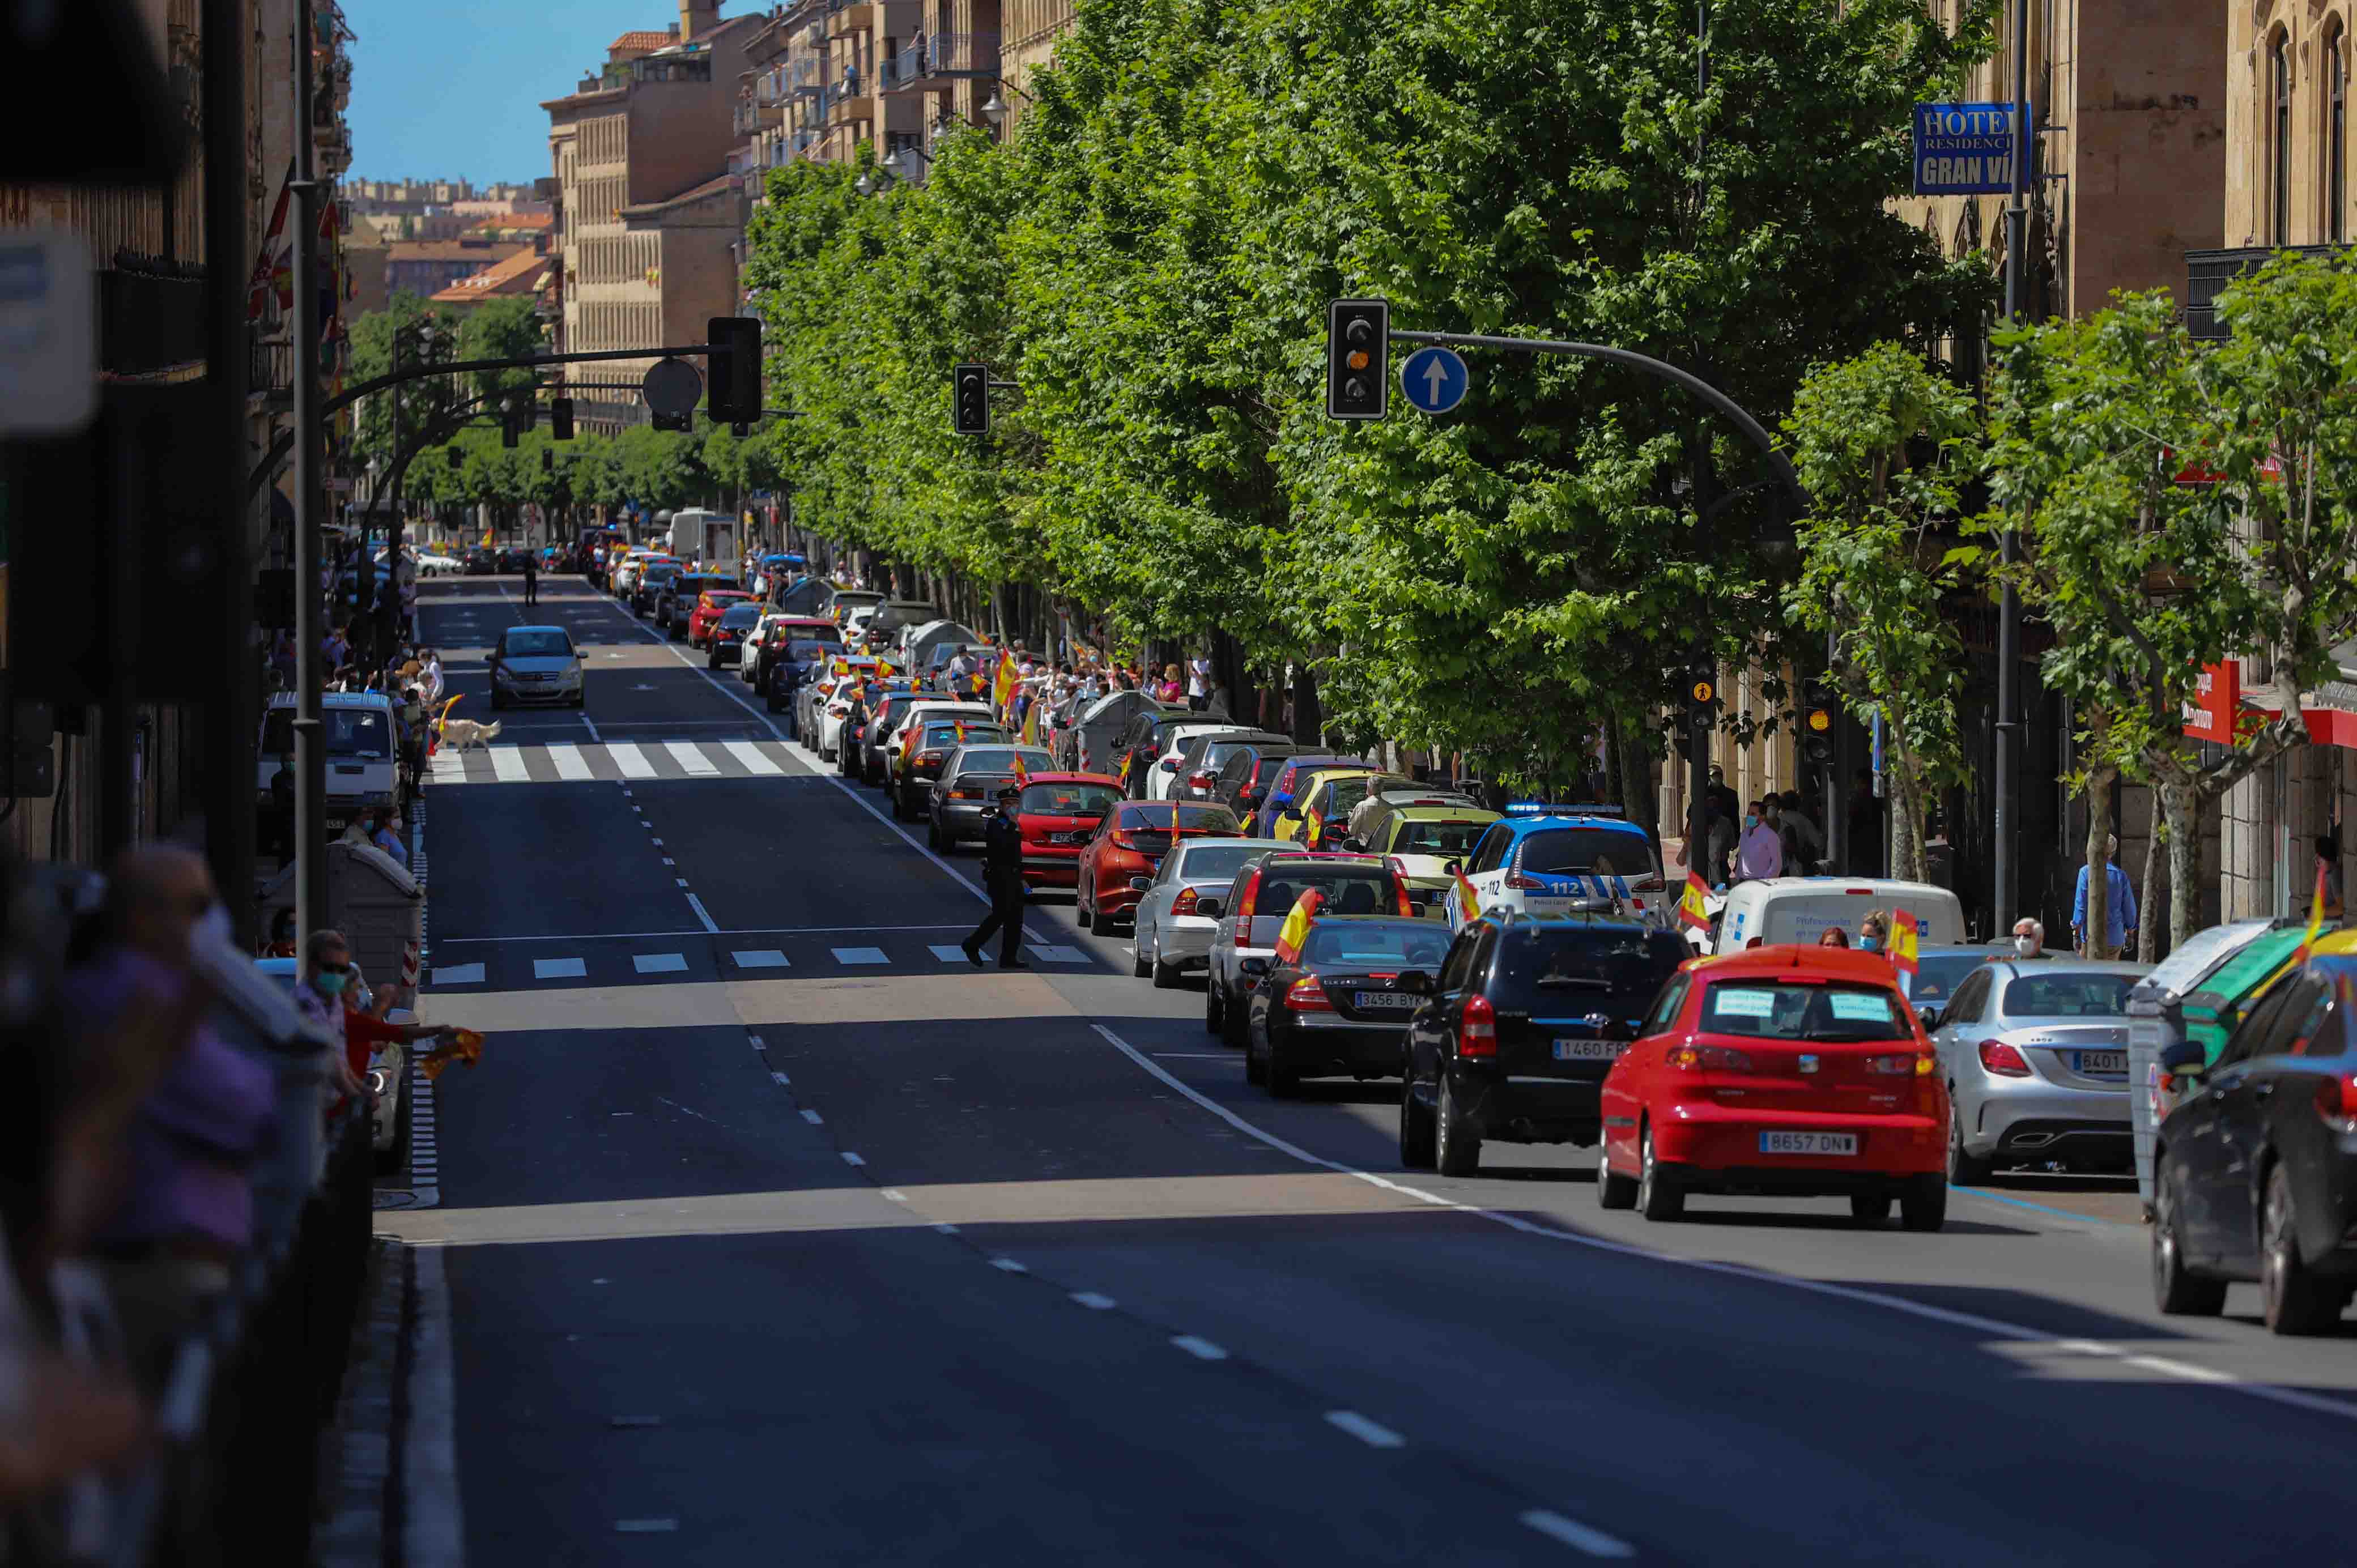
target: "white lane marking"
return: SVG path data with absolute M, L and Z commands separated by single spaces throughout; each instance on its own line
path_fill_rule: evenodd
M 639 973 L 677 972 L 685 971 L 688 966 L 683 955 L 673 953 L 633 955 L 633 966 Z
M 881 964 L 888 961 L 881 949 L 871 947 L 832 948 L 832 953 L 836 961 L 847 965 Z
M 764 1048 L 764 1041 L 762 1037 L 757 1035 L 748 1036 L 750 1046 L 757 1050 Z
M 603 742 L 594 724 L 586 713 L 576 715 L 588 733 L 593 742 Z
M 617 1533 L 663 1533 L 675 1532 L 679 1527 L 677 1518 L 651 1518 L 646 1519 L 617 1520 L 613 1528 Z
M 495 745 L 487 747 L 495 775 L 500 782 L 529 782 L 530 777 L 519 746 Z
M 955 1224 L 949 1222 L 936 1222 L 933 1228 L 939 1232 L 947 1235 L 959 1234 L 959 1229 Z
M 438 986 L 482 983 L 485 977 L 485 965 L 479 963 L 436 967 L 432 972 L 434 985 Z
M 1026 1265 L 1016 1260 L 1006 1257 L 996 1257 L 990 1260 L 993 1267 L 1012 1273 L 1026 1273 L 1029 1272 Z
M 1635 1556 L 1635 1549 L 1628 1543 L 1552 1510 L 1534 1509 L 1519 1515 L 1520 1523 L 1589 1556 L 1610 1559 L 1626 1559 Z
M 811 1109 L 804 1109 L 800 1113 L 805 1121 L 814 1125 L 823 1124 L 823 1118 L 817 1111 Z
M 866 1163 L 863 1157 L 856 1153 L 843 1150 L 841 1156 L 844 1162 L 847 1165 L 855 1166 L 863 1166 Z
M 586 963 L 583 959 L 576 958 L 537 959 L 533 961 L 533 973 L 536 980 L 586 977 Z
M 2138 1367 L 2161 1376 L 2224 1388 L 2274 1403 L 2357 1422 L 2357 1402 L 2323 1397 L 2277 1384 L 2246 1381 L 2231 1375 L 2159 1358 L 2137 1356 L 2116 1346 L 2058 1336 L 2036 1328 L 1930 1305 L 1893 1294 L 1793 1276 L 1718 1260 L 1687 1257 L 1568 1230 L 1426 1191 L 1357 1167 L 1324 1158 L 1262 1129 L 1178 1079 L 1104 1026 L 1092 1023 L 1092 1028 L 1153 1077 L 1246 1135 L 1296 1159 L 1437 1207 L 1449 1208 L 1529 1235 L 1621 1256 L 1729 1276 L 1880 1308 L 1996 1338 L 2050 1346 Z
M 691 893 L 687 897 L 687 901 L 704 927 L 707 934 L 719 934 L 719 929 L 698 897 Z
M 437 749 L 429 759 L 431 769 L 431 782 L 437 784 L 462 784 L 468 781 L 462 755 L 454 748 Z
M 690 777 L 711 777 L 719 775 L 719 768 L 705 756 L 696 743 L 689 741 L 671 741 L 663 743 L 664 748 Z
M 929 950 L 940 961 L 954 963 L 968 963 L 971 958 L 962 947 L 954 944 L 929 944 Z
M 780 1071 L 772 1071 L 770 1075 L 775 1082 L 781 1087 L 790 1087 L 791 1081 L 787 1074 Z
M 1093 1291 L 1072 1292 L 1070 1298 L 1077 1304 L 1092 1310 L 1108 1310 L 1117 1306 L 1115 1299 Z
M 879 1190 L 879 1195 L 888 1200 L 905 1204 L 908 1200 L 904 1194 L 897 1189 L 886 1188 Z
M 469 938 L 436 937 L 437 943 L 457 944 L 645 940 L 696 935 L 694 931 L 672 929 L 625 932 Z M 950 925 L 759 928 L 730 929 L 712 933 L 729 936 L 796 934 L 819 934 L 963 930 L 969 929 L 965 924 Z
M 659 836 L 653 838 L 649 841 L 651 846 L 660 848 L 664 846 L 664 840 Z
M 759 776 L 784 776 L 784 770 L 778 763 L 759 750 L 756 743 L 739 740 L 723 742 L 724 749 L 751 774 Z
M 781 950 L 735 950 L 730 956 L 739 968 L 779 968 L 789 967 L 789 961 Z
M 615 763 L 625 779 L 651 779 L 655 777 L 655 768 L 636 744 L 618 741 L 606 744 L 608 755 Z
M 401 1458 L 404 1508 L 403 1516 L 404 1552 L 411 1563 L 463 1563 L 463 1514 L 456 1447 L 455 1361 L 450 1304 L 443 1251 L 427 1246 L 414 1251 L 407 1429 Z
M 1174 1336 L 1170 1341 L 1172 1345 L 1200 1359 L 1215 1361 L 1228 1359 L 1229 1353 L 1216 1343 L 1190 1335 Z
M 579 746 L 571 742 L 552 742 L 547 745 L 546 750 L 560 779 L 569 781 L 593 780 L 595 776 Z
M 1090 961 L 1089 954 L 1077 947 L 1046 943 L 1034 940 L 1028 943 L 1034 955 L 1043 961 L 1057 963 L 1086 963 Z
M 1405 1446 L 1405 1440 L 1397 1433 L 1354 1412 L 1340 1410 L 1327 1412 L 1324 1419 L 1331 1425 L 1373 1447 L 1382 1448 L 1397 1448 Z

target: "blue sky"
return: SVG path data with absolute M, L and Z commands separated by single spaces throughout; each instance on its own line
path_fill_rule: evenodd
M 572 91 L 585 70 L 604 63 L 606 45 L 625 30 L 662 27 L 679 17 L 673 0 L 344 0 L 345 17 L 359 39 L 352 47 L 354 75 L 349 114 L 353 142 L 352 176 L 368 178 L 466 177 L 479 182 L 533 179 L 552 173 L 546 142 L 548 121 L 539 103 Z M 749 0 L 722 5 L 726 16 L 756 9 Z

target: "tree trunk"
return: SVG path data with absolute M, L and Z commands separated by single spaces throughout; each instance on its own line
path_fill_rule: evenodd
M 1639 724 L 1633 718 L 1622 717 L 1614 726 L 1613 735 L 1617 783 L 1620 802 L 1631 822 L 1640 824 L 1653 835 L 1658 847 L 1660 832 L 1659 802 L 1652 782 L 1650 757 Z
M 2169 942 L 2173 951 L 2191 938 L 2201 916 L 2199 905 L 2200 811 L 2203 800 L 2199 789 L 2190 783 L 2164 787 L 2163 797 L 2169 837 Z M 2149 953 L 2153 923 L 2149 908 L 2143 911 L 2141 951 Z
M 2134 961 L 2154 963 L 2158 934 L 2155 915 L 2166 886 L 2169 887 L 2172 908 L 2175 903 L 2173 883 L 2167 880 L 2167 844 L 2173 840 L 2173 825 L 2167 821 L 2165 812 L 2166 787 L 2153 786 L 2152 826 L 2138 899 L 2137 943 Z
M 2079 929 L 2084 951 L 2093 957 L 2104 947 L 2108 931 L 2108 863 L 2105 853 L 2106 841 L 2111 835 L 2110 789 L 2115 775 L 2106 771 L 2090 775 L 2085 792 L 2088 807 L 2088 822 L 2083 865 L 2086 891 L 2083 922 Z
M 1297 745 L 1314 746 L 1319 743 L 1322 733 L 1322 719 L 1315 676 L 1308 660 L 1305 658 L 1296 662 L 1293 690 L 1293 723 L 1291 732 Z

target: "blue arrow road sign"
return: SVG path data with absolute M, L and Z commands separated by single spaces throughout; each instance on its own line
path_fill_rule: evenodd
M 1426 347 L 1410 355 L 1403 363 L 1401 373 L 1405 396 L 1415 408 L 1428 414 L 1447 413 L 1464 401 L 1470 381 L 1466 362 L 1454 350 L 1444 347 Z

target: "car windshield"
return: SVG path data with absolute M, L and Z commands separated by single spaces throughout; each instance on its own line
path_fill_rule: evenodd
M 1199 845 L 1188 849 L 1176 875 L 1183 881 L 1231 881 L 1251 860 L 1266 852 L 1266 845 L 1235 843 Z
M 723 613 L 719 624 L 724 628 L 735 629 L 747 628 L 758 624 L 760 612 L 758 606 L 741 603 L 733 605 Z
M 840 643 L 797 638 L 789 643 L 789 657 L 791 660 L 807 662 L 820 660 L 831 651 L 839 650 Z
M 671 583 L 677 575 L 676 568 L 659 566 L 651 566 L 643 574 L 643 582 L 650 585 L 660 585 Z
M 1518 850 L 1519 869 L 1535 875 L 1615 875 L 1626 877 L 1652 876 L 1658 871 L 1650 844 L 1642 833 L 1601 828 L 1565 827 L 1537 830 L 1523 839 Z
M 2121 1017 L 2129 993 L 2140 977 L 2132 974 L 2104 972 L 2064 972 L 2017 977 L 2004 990 L 2000 1011 L 2008 1017 Z
M 391 756 L 389 722 L 385 714 L 369 709 L 328 707 L 322 714 L 328 752 L 332 756 L 379 761 Z M 264 756 L 284 756 L 293 752 L 293 709 L 277 707 L 267 714 L 261 750 Z
M 1990 959 L 1990 954 L 1979 951 L 1922 955 L 1910 992 L 1910 1002 L 1919 1006 L 1947 1001 L 1968 976 Z
M 1583 1015 L 1601 1010 L 1613 1019 L 1633 1025 L 1688 953 L 1683 940 L 1669 932 L 1615 925 L 1589 928 L 1505 929 L 1499 940 L 1497 961 L 1488 995 L 1495 1005 L 1544 1016 Z
M 1484 822 L 1402 822 L 1389 848 L 1393 854 L 1461 856 L 1469 853 L 1489 825 Z
M 1089 818 L 1101 818 L 1122 798 L 1120 790 L 1114 786 L 1075 782 L 1035 783 L 1027 788 L 1019 800 L 1018 811 L 1023 814 Z
M 1906 1040 L 1912 1038 L 1898 993 L 1886 987 L 1758 980 L 1722 980 L 1711 985 L 1706 993 L 1701 1027 L 1710 1033 L 1770 1039 L 1825 1042 Z
M 573 651 L 568 634 L 559 629 L 515 629 L 504 634 L 501 646 L 502 656 L 510 658 L 568 657 Z
M 1445 958 L 1449 936 L 1434 922 L 1411 919 L 1323 919 L 1314 923 L 1304 950 L 1305 967 L 1397 972 L 1406 970 L 1437 971 Z
M 1223 806 L 1188 803 L 1153 802 L 1133 804 L 1123 812 L 1121 826 L 1168 832 L 1175 818 L 1178 828 L 1191 832 L 1232 831 L 1240 825 L 1232 812 Z
M 1322 809 L 1328 815 L 1345 816 L 1362 800 L 1379 782 L 1386 788 L 1404 786 L 1407 782 L 1391 776 L 1372 773 L 1343 776 L 1331 782 L 1323 799 Z

